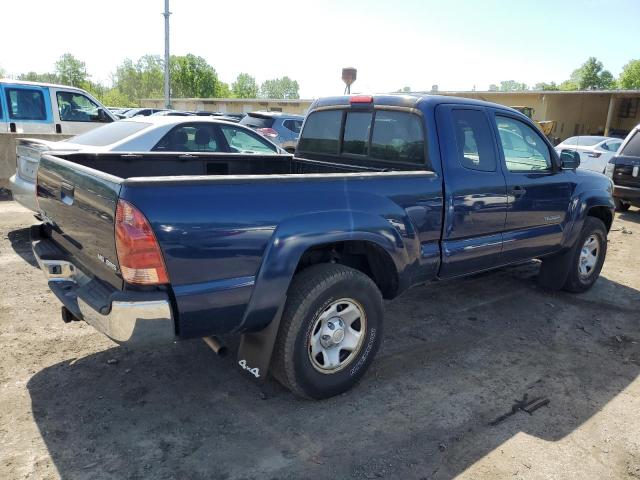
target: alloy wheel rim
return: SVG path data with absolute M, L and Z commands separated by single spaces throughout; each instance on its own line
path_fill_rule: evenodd
M 579 268 L 579 274 L 582 279 L 585 279 L 591 276 L 597 264 L 600 252 L 600 241 L 596 235 L 590 235 L 585 241 L 581 249 L 578 268 Z
M 318 315 L 310 332 L 308 343 L 308 354 L 314 369 L 324 374 L 333 374 L 343 369 L 354 360 L 362 346 L 366 332 L 366 316 L 363 308 L 356 300 L 349 298 L 343 298 L 332 302 Z

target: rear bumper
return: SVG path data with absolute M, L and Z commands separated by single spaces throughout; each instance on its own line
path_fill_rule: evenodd
M 38 264 L 48 280 L 49 288 L 75 317 L 86 322 L 118 343 L 130 345 L 146 345 L 165 344 L 176 340 L 174 319 L 168 295 L 164 292 L 123 292 L 107 286 L 98 280 L 90 278 L 68 260 L 56 244 L 47 239 L 39 239 L 37 234 L 32 234 L 32 248 Z
M 24 179 L 15 173 L 9 180 L 9 187 L 12 192 L 13 198 L 21 205 L 33 211 L 37 211 L 37 207 L 35 199 L 35 183 L 29 181 Z
M 613 197 L 636 202 L 640 200 L 640 188 L 632 187 L 621 186 L 615 185 L 613 195 Z

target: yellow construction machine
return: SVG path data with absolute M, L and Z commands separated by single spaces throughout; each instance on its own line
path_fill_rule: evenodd
M 552 139 L 551 135 L 555 125 L 557 121 L 553 120 L 537 121 L 533 120 L 534 111 L 533 107 L 525 106 L 512 106 L 510 107 L 522 113 L 533 121 L 547 138 Z

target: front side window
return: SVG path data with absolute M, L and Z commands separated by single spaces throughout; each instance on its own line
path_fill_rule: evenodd
M 8 113 L 8 117 L 13 120 L 46 120 L 47 116 L 45 107 L 44 96 L 41 90 L 24 88 L 14 88 L 6 87 L 5 91 Z
M 497 163 L 493 146 L 493 137 L 488 120 L 483 112 L 478 110 L 462 109 L 453 109 L 452 114 L 456 138 L 458 159 L 459 163 L 464 167 L 469 169 L 483 171 L 495 171 Z
M 520 121 L 508 117 L 496 116 L 496 120 L 501 144 L 504 154 L 506 165 L 508 170 L 514 172 L 519 172 L 542 171 L 551 169 L 551 159 L 549 149 L 541 136 L 530 126 Z
M 317 111 L 310 114 L 307 119 L 299 142 L 298 147 L 301 152 L 305 152 L 323 154 L 337 154 L 339 146 L 340 133 L 342 118 L 342 110 L 329 110 L 325 111 Z
M 230 126 L 225 126 L 220 127 L 225 138 L 232 152 L 237 153 L 257 153 L 272 154 L 278 152 L 275 146 L 263 140 L 259 137 L 244 130 Z
M 216 152 L 223 151 L 216 139 L 216 127 L 214 125 L 202 124 L 190 124 L 176 127 L 166 134 L 154 148 L 155 151 L 192 152 Z
M 346 117 L 344 131 L 342 152 L 347 154 L 362 155 L 368 155 L 369 137 L 373 113 L 371 112 L 348 112 Z
M 106 121 L 110 121 L 110 119 L 104 115 L 98 105 L 86 96 L 80 93 L 74 92 L 58 91 L 56 94 L 59 116 L 61 121 L 84 122 L 98 122 L 102 123 Z

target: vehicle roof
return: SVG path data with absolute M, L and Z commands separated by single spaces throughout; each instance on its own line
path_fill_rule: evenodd
M 0 79 L 0 83 L 14 84 L 16 85 L 35 86 L 46 87 L 61 88 L 85 92 L 84 90 L 80 88 L 67 85 L 57 84 L 42 82 L 25 81 L 21 80 L 17 80 L 5 78 Z
M 225 121 L 223 118 L 211 116 L 161 116 L 151 115 L 149 116 L 139 116 L 122 119 L 120 122 L 130 122 L 145 123 L 155 125 L 162 125 L 186 123 L 191 123 L 196 122 L 201 123 L 203 122 L 228 124 L 234 122 Z
M 522 114 L 516 110 L 503 105 L 491 102 L 463 97 L 459 97 L 429 94 L 383 94 L 379 95 L 373 94 L 373 105 L 380 105 L 397 106 L 411 108 L 428 107 L 432 108 L 440 104 L 459 104 L 489 107 L 509 110 L 521 116 Z M 327 106 L 331 106 L 350 105 L 350 97 L 362 95 L 345 95 L 340 96 L 320 98 L 313 103 L 311 109 Z
M 621 140 L 619 139 L 614 137 L 610 137 L 599 135 L 576 135 L 568 138 L 561 143 L 565 143 L 569 140 L 579 139 L 577 140 L 580 141 L 580 139 L 587 139 L 598 140 L 598 142 L 600 142 L 606 140 Z
M 262 111 L 254 111 L 252 112 L 248 112 L 247 115 L 251 116 L 274 117 L 272 118 L 281 117 L 285 117 L 295 119 L 303 119 L 304 117 L 303 115 L 286 113 L 286 112 Z

